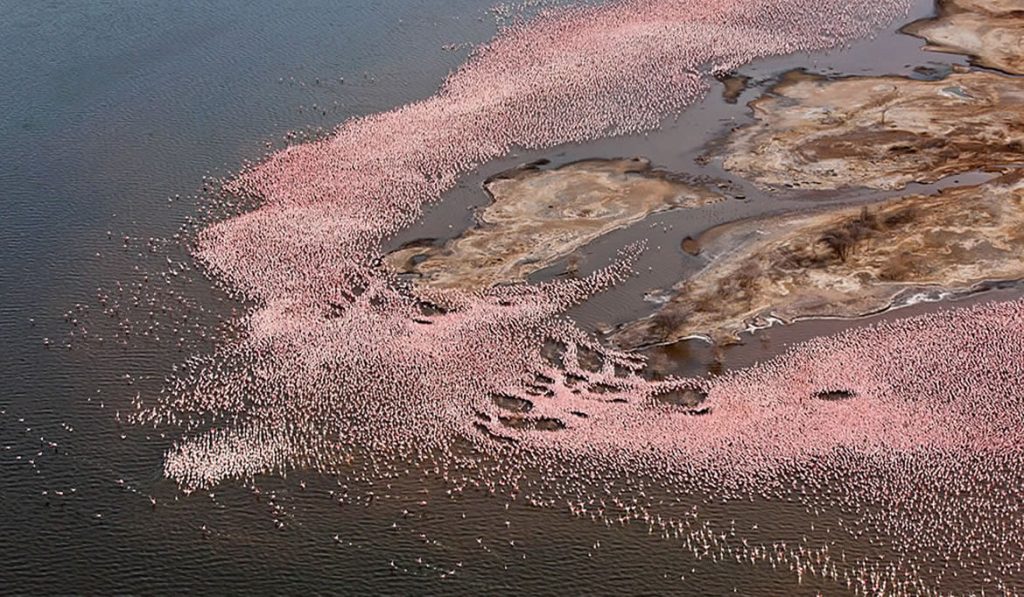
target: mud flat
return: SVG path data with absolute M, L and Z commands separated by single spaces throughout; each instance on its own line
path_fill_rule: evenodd
M 889 76 L 831 78 L 791 70 L 763 96 L 750 103 L 755 122 L 733 130 L 709 157 L 721 157 L 724 169 L 765 189 L 845 190 L 859 188 L 899 191 L 911 183 L 930 183 L 968 172 L 990 172 L 994 179 L 974 186 L 957 186 L 932 194 L 905 195 L 868 206 L 754 219 L 718 226 L 697 239 L 684 238 L 682 250 L 707 260 L 704 269 L 674 286 L 666 302 L 653 316 L 621 327 L 610 336 L 619 347 L 636 348 L 700 336 L 723 344 L 737 340 L 739 333 L 771 322 L 824 317 L 854 318 L 883 310 L 925 291 L 931 295 L 966 291 L 986 282 L 1024 279 L 1024 207 L 1024 79 L 997 72 L 956 68 L 940 81 Z M 939 16 L 908 25 L 903 31 L 928 40 L 928 49 L 973 55 L 977 65 L 1019 74 L 1024 63 L 1024 5 L 1018 0 L 939 0 Z
M 725 169 L 766 189 L 782 187 L 816 190 L 863 188 L 898 191 L 911 183 L 931 183 L 966 172 L 989 171 L 995 177 L 986 183 L 948 188 L 935 194 L 896 197 L 870 206 L 748 220 L 716 227 L 697 240 L 685 239 L 683 250 L 693 255 L 695 244 L 708 263 L 702 271 L 678 283 L 656 315 L 622 327 L 611 335 L 612 342 L 629 349 L 702 336 L 721 344 L 736 340 L 740 332 L 775 321 L 823 317 L 853 318 L 884 310 L 923 291 L 961 293 L 985 282 L 1024 279 L 1024 207 L 1024 79 L 1001 73 L 960 69 L 937 81 L 892 76 L 831 78 L 795 71 L 786 74 L 770 91 L 750 104 L 756 121 L 734 130 L 716 151 Z M 942 0 L 938 17 L 910 24 L 904 31 L 929 40 L 928 48 L 975 55 L 977 64 L 1019 73 L 1024 55 L 1024 5 L 1018 0 Z
M 942 80 L 929 81 L 892 77 L 863 77 L 834 80 L 797 71 L 789 73 L 768 94 L 751 103 L 757 122 L 734 131 L 722 150 L 724 168 L 763 187 L 791 187 L 805 189 L 834 189 L 855 187 L 896 190 L 912 182 L 929 183 L 959 173 L 978 170 L 996 171 L 1024 160 L 1024 80 L 986 72 L 955 73 Z
M 1013 171 L 985 184 L 947 189 L 936 194 L 902 197 L 871 206 L 795 216 L 791 215 L 729 224 L 708 232 L 702 242 L 710 261 L 705 269 L 675 287 L 672 299 L 653 316 L 620 329 L 611 338 L 617 345 L 630 348 L 700 336 L 727 343 L 752 325 L 764 324 L 770 316 L 785 321 L 816 317 L 857 317 L 884 309 L 900 299 L 925 289 L 966 290 L 985 281 L 1024 278 L 1024 171 Z
M 694 208 L 722 200 L 723 196 L 698 184 L 683 181 L 666 172 L 654 169 L 647 160 L 636 158 L 615 160 L 595 159 L 576 162 L 556 168 L 543 168 L 541 164 L 531 164 L 502 173 L 485 181 L 484 188 L 493 201 L 478 213 L 476 226 L 441 246 L 425 246 L 420 242 L 388 254 L 387 263 L 400 273 L 413 275 L 417 286 L 438 289 L 479 290 L 499 284 L 523 281 L 531 274 L 550 265 L 600 236 L 643 220 L 650 214 L 676 208 Z
M 922 38 L 928 42 L 927 49 L 938 51 L 971 55 L 975 65 L 1015 74 L 1024 74 L 1024 4 L 1019 0 L 939 0 L 939 15 L 935 18 L 916 22 L 906 27 L 905 32 Z

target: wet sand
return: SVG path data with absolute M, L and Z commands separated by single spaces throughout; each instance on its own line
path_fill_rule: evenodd
M 924 292 L 962 292 L 988 281 L 1013 280 L 1024 277 L 1024 172 L 1015 171 L 985 184 L 947 189 L 933 195 L 911 195 L 870 206 L 746 221 L 711 230 L 700 240 L 708 265 L 697 274 L 679 283 L 672 299 L 653 316 L 614 333 L 612 340 L 624 348 L 669 342 L 693 336 L 707 337 L 719 343 L 736 341 L 743 330 L 764 326 L 773 319 L 785 322 L 815 317 L 856 317 L 876 312 L 904 302 L 901 298 Z
M 735 130 L 722 152 L 725 168 L 762 186 L 828 190 L 846 188 L 900 189 L 912 182 L 925 183 L 972 170 L 996 171 L 1022 163 L 1024 152 L 1024 80 L 986 72 L 955 73 L 933 82 L 902 77 L 851 77 L 837 80 L 796 71 L 788 74 L 764 96 L 750 104 L 758 123 Z
M 750 219 L 713 228 L 696 240 L 684 237 L 681 249 L 692 255 L 703 253 L 703 267 L 681 280 L 655 315 L 627 325 L 610 335 L 617 346 L 637 347 L 697 336 L 725 343 L 737 341 L 741 332 L 777 323 L 817 317 L 854 318 L 905 304 L 908 297 L 920 294 L 959 294 L 990 282 L 1020 280 L 1020 168 L 1024 161 L 1023 80 L 1003 74 L 957 68 L 930 80 L 903 76 L 829 77 L 798 70 L 787 73 L 761 97 L 749 103 L 756 121 L 736 128 L 715 151 L 725 168 L 774 193 L 807 189 L 842 191 L 859 187 L 895 191 L 980 170 L 1003 176 L 974 185 L 965 182 L 930 195 L 878 196 L 864 206 Z M 951 14 L 981 18 L 1012 18 L 1018 15 L 1001 1 L 945 3 L 939 21 Z M 905 29 L 937 21 L 924 19 Z
M 1024 5 L 1017 0 L 939 0 L 939 14 L 936 18 L 919 21 L 907 26 L 903 31 L 929 41 L 928 50 L 971 55 L 976 65 L 1018 75 L 1024 74 Z
M 672 209 L 701 207 L 724 200 L 724 196 L 697 183 L 685 182 L 667 172 L 653 169 L 649 161 L 640 158 L 614 160 L 594 159 L 570 163 L 556 168 L 544 168 L 542 164 L 529 164 L 491 177 L 482 184 L 492 203 L 478 212 L 476 225 L 439 247 L 414 243 L 387 256 L 387 263 L 400 273 L 412 276 L 416 286 L 437 289 L 479 290 L 497 285 L 525 281 L 529 275 L 571 254 L 582 246 L 612 231 L 635 224 L 654 213 Z M 576 269 L 570 264 L 568 274 Z

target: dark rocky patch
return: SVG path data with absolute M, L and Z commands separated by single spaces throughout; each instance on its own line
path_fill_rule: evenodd
M 688 387 L 663 393 L 655 396 L 655 400 L 674 406 L 693 409 L 703 403 L 707 396 L 707 392 L 701 388 L 693 387 Z
M 490 439 L 503 443 L 514 444 L 518 443 L 518 439 L 494 433 L 485 425 L 481 423 L 474 423 L 474 427 Z
M 525 413 L 531 411 L 533 407 L 533 403 L 526 399 L 505 394 L 499 394 L 495 393 L 491 395 L 492 400 L 498 407 L 512 412 L 521 413 Z
M 603 358 L 596 351 L 583 347 L 579 347 L 577 351 L 577 358 L 580 368 L 586 371 L 593 372 L 600 372 L 603 367 Z
M 853 398 L 857 395 L 855 391 L 844 389 L 835 389 L 831 390 L 822 390 L 814 394 L 815 398 L 828 401 L 832 401 L 845 400 Z
M 533 418 L 521 416 L 503 416 L 498 419 L 505 426 L 513 429 L 526 430 L 553 431 L 564 429 L 566 425 L 558 419 L 546 417 L 541 417 Z

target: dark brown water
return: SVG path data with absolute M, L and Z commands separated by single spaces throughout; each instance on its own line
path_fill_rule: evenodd
M 441 50 L 448 43 L 480 43 L 495 32 L 489 1 L 400 2 L 312 2 L 295 7 L 273 3 L 0 3 L 6 16 L 0 24 L 2 136 L 0 247 L 0 502 L 4 522 L 0 574 L 2 593 L 167 593 L 194 590 L 215 593 L 385 593 L 804 594 L 841 592 L 845 586 L 745 563 L 696 560 L 675 540 L 662 538 L 643 525 L 612 526 L 474 491 L 451 495 L 438 477 L 418 471 L 369 487 L 363 479 L 325 479 L 299 473 L 260 480 L 261 497 L 233 483 L 187 497 L 162 477 L 162 456 L 171 441 L 157 430 L 126 427 L 118 421 L 137 393 L 157 393 L 163 381 L 190 353 L 210 346 L 199 336 L 183 351 L 146 333 L 154 321 L 207 331 L 235 306 L 201 277 L 182 248 L 164 241 L 199 214 L 192 195 L 202 190 L 205 175 L 227 175 L 293 130 L 330 128 L 351 116 L 379 111 L 429 94 L 466 53 Z M 670 286 L 698 264 L 678 248 L 680 239 L 734 219 L 821 206 L 823 198 L 807 195 L 767 196 L 711 164 L 695 162 L 708 142 L 749 117 L 745 105 L 784 71 L 798 66 L 829 74 L 909 73 L 914 66 L 962 63 L 957 56 L 920 53 L 920 41 L 890 31 L 841 52 L 764 60 L 740 69 L 753 80 L 736 105 L 722 101 L 720 87 L 655 133 L 539 152 L 524 151 L 478 168 L 415 226 L 393 241 L 454 236 L 472 222 L 472 209 L 486 201 L 479 184 L 487 177 L 525 161 L 644 155 L 671 171 L 721 179 L 746 197 L 700 210 L 664 213 L 586 247 L 586 269 L 601 266 L 631 239 L 649 240 L 636 277 L 572 312 L 586 326 L 611 325 L 651 312 L 643 292 Z M 849 322 L 809 322 L 763 332 L 718 356 L 694 342 L 660 351 L 681 372 L 702 373 L 715 358 L 728 368 L 762 360 L 800 339 L 843 328 Z M 708 506 L 707 519 L 724 530 L 732 520 L 771 527 L 774 537 L 799 539 L 813 518 L 800 506 L 775 502 Z M 112 340 L 118 318 L 105 321 L 96 293 L 112 296 L 138 322 L 126 347 Z M 832 203 L 872 200 L 878 196 L 853 192 L 828 199 Z M 162 303 L 146 304 L 155 295 L 190 305 L 162 313 Z M 914 16 L 930 13 L 931 2 L 921 1 Z M 557 265 L 536 278 L 559 273 Z M 351 498 L 338 501 L 347 484 Z

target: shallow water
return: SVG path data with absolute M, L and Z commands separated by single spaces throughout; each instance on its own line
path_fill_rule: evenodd
M 261 479 L 262 498 L 232 483 L 187 497 L 162 476 L 162 456 L 171 439 L 117 421 L 137 392 L 153 392 L 187 353 L 143 337 L 126 347 L 69 340 L 70 319 L 97 317 L 96 289 L 145 282 L 143 276 L 167 269 L 166 259 L 191 263 L 179 248 L 148 250 L 147 239 L 170 237 L 197 212 L 192 196 L 203 186 L 203 175 L 227 175 L 293 130 L 333 126 L 349 117 L 383 110 L 430 94 L 467 52 L 442 50 L 448 43 L 479 43 L 494 34 L 490 1 L 464 0 L 442 3 L 403 0 L 377 4 L 353 1 L 309 3 L 298 9 L 270 3 L 3 3 L 7 18 L 0 22 L 1 74 L 7 85 L 0 97 L 0 142 L 3 146 L 0 282 L 0 503 L 6 523 L 0 555 L 3 592 L 217 592 L 460 593 L 502 592 L 565 593 L 836 593 L 840 586 L 749 563 L 694 561 L 679 545 L 639 525 L 612 528 L 558 509 L 535 508 L 473 490 L 449 498 L 444 482 L 416 471 L 384 490 L 351 479 L 352 495 L 374 490 L 378 499 L 337 504 L 335 480 L 293 473 L 287 479 Z M 452 236 L 472 222 L 471 209 L 486 200 L 479 184 L 488 176 L 522 162 L 544 157 L 557 161 L 642 154 L 669 170 L 730 180 L 714 163 L 702 167 L 694 161 L 711 138 L 748 117 L 745 105 L 781 71 L 800 66 L 835 73 L 907 73 L 916 65 L 962 63 L 956 56 L 919 53 L 920 41 L 888 32 L 841 53 L 763 60 L 740 70 L 756 82 L 734 105 L 721 101 L 721 87 L 654 134 L 513 155 L 478 168 L 416 225 L 394 240 Z M 746 198 L 703 210 L 667 213 L 587 246 L 588 268 L 601 266 L 628 240 L 648 237 L 650 248 L 638 264 L 639 275 L 570 313 L 586 326 L 618 324 L 652 309 L 642 298 L 644 290 L 667 287 L 695 266 L 678 248 L 680 239 L 733 219 L 821 205 L 820 196 L 769 197 L 733 180 Z M 731 519 L 769 524 L 795 539 L 807 532 L 809 515 L 797 505 L 728 504 L 708 516 L 724 528 Z M 810 322 L 770 332 L 726 353 L 725 366 L 741 366 L 765 358 L 797 339 L 838 328 L 833 323 Z M 214 322 L 232 306 L 199 275 L 188 269 L 171 285 L 207 312 L 190 311 L 201 322 Z M 689 373 L 710 363 L 699 347 L 675 360 Z M 853 193 L 829 201 L 865 201 L 864 195 Z M 280 513 L 267 504 L 270 491 L 277 491 Z M 917 16 L 930 12 L 930 2 L 918 2 Z M 88 317 L 74 308 L 89 304 Z

